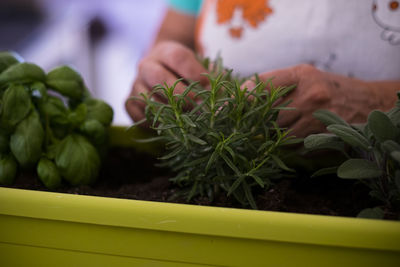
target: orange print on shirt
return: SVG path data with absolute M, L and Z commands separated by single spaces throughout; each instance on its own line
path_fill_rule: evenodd
M 244 28 L 244 24 L 247 23 L 253 28 L 257 28 L 260 23 L 266 20 L 266 17 L 273 13 L 272 9 L 269 5 L 269 0 L 217 0 L 217 23 L 220 24 L 230 23 L 229 30 L 230 35 L 234 38 L 241 38 Z M 241 16 L 239 18 L 235 17 L 241 12 Z

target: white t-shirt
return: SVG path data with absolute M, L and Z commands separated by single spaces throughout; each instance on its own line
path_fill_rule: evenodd
M 299 1 L 287 0 L 205 0 L 200 13 L 196 37 L 196 44 L 198 49 L 203 55 L 212 58 L 216 58 L 218 54 L 222 57 L 224 65 L 235 70 L 240 75 L 244 76 L 292 66 L 303 63 L 310 63 L 323 70 L 367 80 L 400 80 L 400 1 L 384 0 L 303 0 Z

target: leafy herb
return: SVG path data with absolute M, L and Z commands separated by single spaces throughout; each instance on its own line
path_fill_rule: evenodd
M 36 168 L 39 178 L 47 188 L 54 189 L 61 184 L 62 178 L 73 185 L 86 184 L 92 183 L 96 178 L 100 164 L 100 154 L 104 151 L 107 144 L 107 129 L 111 123 L 113 116 L 113 111 L 109 105 L 103 101 L 91 97 L 81 76 L 74 70 L 66 65 L 54 69 L 47 74 L 36 64 L 21 62 L 11 53 L 0 51 L 0 184 L 9 184 L 13 182 L 19 168 Z
M 369 114 L 367 123 L 360 125 L 353 125 L 349 124 L 335 114 L 325 110 L 321 110 L 314 113 L 315 116 L 327 125 L 327 129 L 332 133 L 311 135 L 304 140 L 305 147 L 310 150 L 325 149 L 333 149 L 342 151 L 347 159 L 339 166 L 319 170 L 314 176 L 330 173 L 336 173 L 340 178 L 347 179 L 357 179 L 366 184 L 371 189 L 370 193 L 371 197 L 380 200 L 387 212 L 393 212 L 400 211 L 400 102 L 400 93 L 398 93 L 399 99 L 393 109 L 386 113 L 378 110 L 374 110 Z M 360 212 L 359 217 L 369 217 L 382 218 L 384 213 L 382 207 L 375 207 L 370 209 L 366 209 Z
M 279 111 L 284 108 L 288 103 L 277 104 L 277 100 L 288 93 L 294 87 L 274 87 L 270 80 L 266 83 L 258 81 L 254 88 L 241 88 L 241 80 L 233 77 L 230 71 L 217 68 L 214 73 L 208 75 L 210 88 L 204 88 L 198 82 L 186 83 L 182 79 L 177 81 L 172 85 L 157 85 L 149 95 L 142 94 L 142 98 L 134 98 L 142 100 L 146 103 L 146 121 L 155 129 L 159 136 L 147 141 L 163 140 L 166 145 L 166 152 L 161 158 L 163 165 L 170 167 L 177 175 L 170 180 L 183 188 L 188 200 L 196 196 L 207 196 L 212 200 L 222 191 L 238 200 L 242 205 L 257 208 L 254 196 L 254 189 L 259 188 L 268 189 L 274 179 L 282 177 L 286 171 L 293 171 L 287 167 L 282 159 L 281 147 L 300 141 L 288 135 L 288 131 L 279 127 L 276 122 Z M 185 90 L 182 94 L 175 93 L 175 88 L 178 83 L 185 83 Z M 157 102 L 152 99 L 154 94 L 160 95 L 166 99 L 166 103 Z M 265 90 L 268 84 L 271 90 Z

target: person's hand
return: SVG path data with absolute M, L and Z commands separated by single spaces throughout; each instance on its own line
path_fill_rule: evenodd
M 202 74 L 207 72 L 206 70 L 196 58 L 194 52 L 180 43 L 169 41 L 157 43 L 147 56 L 142 59 L 138 67 L 138 73 L 130 94 L 132 96 L 141 97 L 141 93 L 150 93 L 155 85 L 167 83 L 170 87 L 178 78 L 183 78 L 187 81 L 200 81 L 201 85 L 206 85 L 208 82 L 207 78 Z M 126 102 L 125 106 L 128 113 L 134 121 L 138 121 L 144 118 L 145 103 L 141 101 L 129 99 Z M 180 93 L 184 92 L 184 83 L 179 83 L 175 88 L 175 92 Z M 166 101 L 157 95 L 154 95 L 154 98 L 159 101 Z
M 349 123 L 358 123 L 365 122 L 370 111 L 374 109 L 378 109 L 382 107 L 382 98 L 367 82 L 331 73 L 321 71 L 310 65 L 303 64 L 289 68 L 259 74 L 261 80 L 266 81 L 272 77 L 272 83 L 275 87 L 284 86 L 296 85 L 296 88 L 291 91 L 283 100 L 290 100 L 294 101 L 288 106 L 296 108 L 293 110 L 287 110 L 280 113 L 278 119 L 278 124 L 282 127 L 286 127 L 292 129 L 292 134 L 298 137 L 305 137 L 309 134 L 323 132 L 325 131 L 325 126 L 311 115 L 318 109 L 327 109 L 337 114 Z M 250 89 L 254 87 L 254 82 L 249 80 L 242 85 Z

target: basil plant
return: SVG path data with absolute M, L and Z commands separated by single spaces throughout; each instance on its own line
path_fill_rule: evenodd
M 102 154 L 107 144 L 107 130 L 113 120 L 113 110 L 108 104 L 101 100 L 93 98 L 87 89 L 81 76 L 73 69 L 67 66 L 58 67 L 46 73 L 38 66 L 34 64 L 20 61 L 13 53 L 5 52 L 0 52 L 0 184 L 8 185 L 13 183 L 19 170 L 30 169 L 36 169 L 38 177 L 47 188 L 54 189 L 60 186 L 63 180 L 75 186 L 92 183 L 96 178 L 99 170 Z

